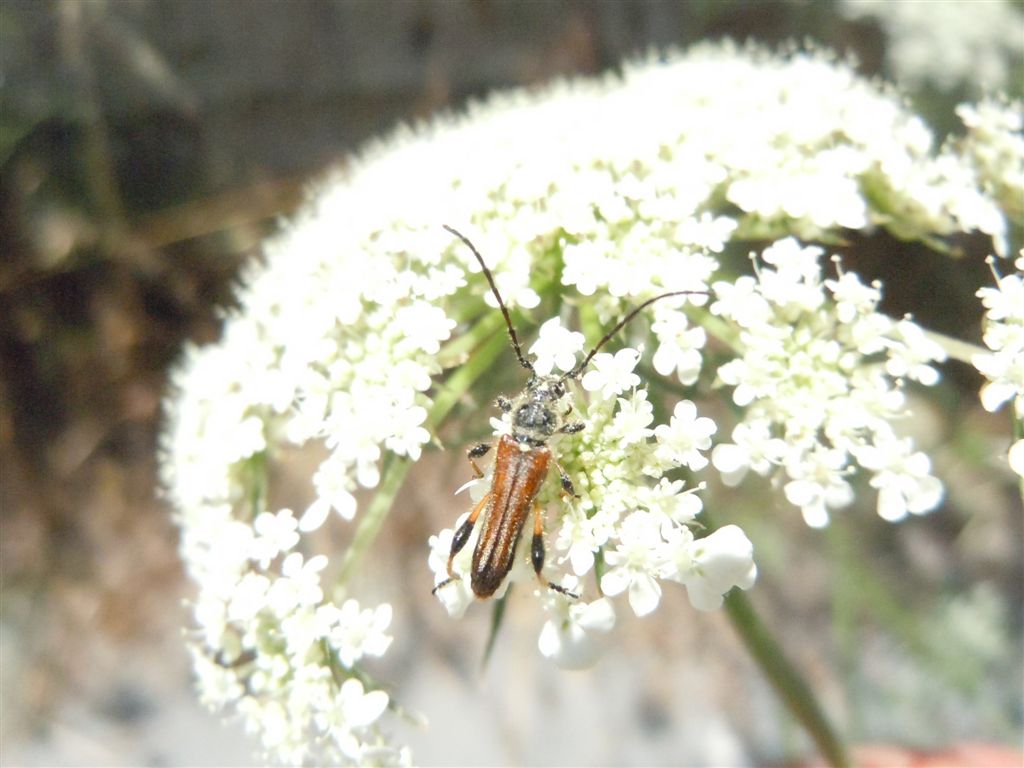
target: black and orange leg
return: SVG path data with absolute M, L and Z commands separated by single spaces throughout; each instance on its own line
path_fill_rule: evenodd
M 534 503 L 534 530 L 531 549 L 531 561 L 538 579 L 542 585 L 569 597 L 578 599 L 579 595 L 563 587 L 545 579 L 542 573 L 545 559 L 545 551 L 543 531 L 543 514 L 540 504 Z
M 433 588 L 432 594 L 450 583 L 459 579 L 453 572 L 452 566 L 454 558 L 466 545 L 476 521 L 491 498 L 491 493 L 487 492 L 474 507 L 466 520 L 454 534 L 447 564 L 448 579 L 443 581 Z
M 481 458 L 490 451 L 491 445 L 487 443 L 480 443 L 467 450 L 467 457 L 473 469 L 476 479 L 482 478 L 484 474 L 476 464 L 475 459 Z
M 574 487 L 570 478 L 560 463 L 554 460 L 555 465 L 560 473 L 560 481 L 565 495 L 575 498 L 580 498 L 575 492 Z

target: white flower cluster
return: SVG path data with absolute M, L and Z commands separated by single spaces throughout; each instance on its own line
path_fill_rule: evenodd
M 1020 101 L 1011 103 L 990 99 L 974 105 L 965 104 L 957 107 L 957 113 L 967 130 L 967 135 L 962 141 L 961 152 L 973 162 L 982 186 L 1000 205 L 1012 222 L 1024 226 L 1024 134 L 1024 105 Z
M 556 450 L 559 461 L 570 475 L 579 498 L 560 501 L 553 483 L 549 483 L 539 499 L 558 523 L 553 545 L 558 557 L 549 563 L 545 577 L 574 591 L 597 566 L 596 555 L 603 552 L 602 594 L 612 597 L 625 592 L 635 615 L 643 616 L 658 608 L 662 579 L 685 584 L 692 604 L 702 611 L 720 606 L 723 594 L 733 587 L 750 588 L 756 576 L 750 541 L 739 528 L 731 524 L 697 539 L 690 527 L 702 507 L 699 497 L 681 480 L 670 480 L 664 475 L 683 466 L 695 471 L 704 468 L 716 425 L 711 419 L 698 416 L 696 407 L 689 401 L 678 402 L 668 424 L 653 426 L 654 410 L 635 370 L 641 352 L 628 347 L 613 354 L 599 353 L 580 384 L 590 394 L 583 416 L 586 427 L 579 435 L 562 439 Z M 606 633 L 615 625 L 615 610 L 607 596 L 583 603 L 540 587 L 549 616 L 538 641 L 541 652 L 565 668 L 578 668 L 592 663 L 600 647 L 594 633 Z M 537 359 L 542 368 L 553 359 L 562 371 L 573 369 L 583 336 L 567 332 L 556 318 L 545 323 L 531 352 L 551 356 Z M 452 566 L 459 579 L 438 590 L 438 597 L 451 615 L 461 615 L 473 599 L 468 582 L 476 531 Z M 450 528 L 431 538 L 430 563 L 437 585 L 447 580 L 447 562 L 454 530 Z M 519 561 L 507 581 L 537 584 L 526 552 L 519 551 Z M 499 435 L 509 431 L 508 416 L 494 424 Z M 567 565 L 570 572 L 553 579 L 558 565 Z M 490 477 L 474 487 L 480 497 Z
M 237 308 L 226 317 L 221 342 L 187 352 L 174 377 L 161 459 L 162 480 L 182 531 L 182 557 L 198 585 L 196 663 L 204 698 L 245 712 L 272 752 L 286 762 L 326 745 L 341 763 L 391 760 L 376 728 L 384 693 L 360 687 L 360 657 L 382 652 L 386 607 L 336 606 L 318 580 L 330 570 L 308 541 L 332 511 L 354 520 L 357 490 L 377 488 L 385 454 L 415 460 L 432 436 L 427 418 L 434 379 L 465 348 L 441 349 L 458 323 L 480 317 L 481 299 L 495 306 L 473 258 L 441 228 L 445 222 L 463 229 L 486 257 L 507 305 L 525 311 L 569 289 L 588 298 L 580 304 L 583 327 L 604 327 L 626 307 L 665 291 L 705 291 L 727 246 L 745 238 L 831 238 L 844 229 L 886 228 L 902 238 L 926 238 L 976 230 L 991 235 L 998 253 L 1008 231 L 992 168 L 984 163 L 988 132 L 975 130 L 968 158 L 952 144 L 936 154 L 929 130 L 893 96 L 823 54 L 776 55 L 723 43 L 629 66 L 618 76 L 502 95 L 372 146 L 316 194 L 242 281 Z M 731 584 L 748 585 L 753 573 L 745 536 L 733 528 L 694 541 L 687 524 L 700 502 L 662 472 L 704 464 L 712 427 L 684 402 L 669 423 L 653 428 L 646 393 L 634 380 L 635 352 L 596 358 L 584 384 L 590 393 L 587 432 L 567 440 L 566 469 L 587 480 L 556 534 L 555 548 L 577 579 L 597 567 L 596 552 L 604 551 L 603 589 L 626 592 L 638 614 L 654 608 L 663 579 L 682 581 L 696 607 L 710 607 Z M 937 490 L 924 458 L 881 426 L 901 409 L 900 390 L 861 363 L 866 355 L 882 354 L 892 380 L 932 376 L 916 326 L 904 320 L 879 331 L 872 290 L 843 275 L 829 291 L 838 307 L 828 309 L 814 280 L 793 281 L 776 312 L 795 311 L 803 326 L 804 369 L 815 374 L 838 353 L 828 386 L 847 373 L 850 411 L 832 411 L 819 431 L 807 413 L 770 409 L 763 395 L 771 390 L 748 345 L 733 380 L 753 412 L 732 437 L 755 472 L 783 466 L 800 507 L 820 511 L 845 493 L 846 451 L 873 473 L 888 518 L 927 507 Z M 705 332 L 667 301 L 652 307 L 655 371 L 692 385 L 700 372 Z M 271 469 L 291 448 L 314 442 L 328 453 L 310 481 L 316 500 L 294 515 L 269 507 Z M 561 603 L 541 645 L 550 656 L 609 625 L 609 607 Z M 552 371 L 578 352 L 583 339 L 553 324 L 536 353 Z M 869 441 L 847 446 L 840 438 L 857 432 L 842 420 L 857 412 L 872 416 Z M 744 334 L 757 334 L 750 308 L 733 301 L 730 318 Z M 776 441 L 807 437 L 797 462 Z M 348 646 L 348 628 L 358 637 L 370 621 L 376 641 Z M 760 295 L 765 286 L 739 282 L 735 290 Z M 326 690 L 346 706 L 327 712 Z
M 717 445 L 712 459 L 728 483 L 738 483 L 748 470 L 784 478 L 785 497 L 800 509 L 809 526 L 826 526 L 829 511 L 851 503 L 854 492 L 848 480 L 854 462 L 873 473 L 871 485 L 878 489 L 878 514 L 890 521 L 932 510 L 942 498 L 941 483 L 931 475 L 929 459 L 896 434 L 891 423 L 905 412 L 904 379 L 932 385 L 939 377 L 930 363 L 946 357 L 941 347 L 929 340 L 910 319 L 894 321 L 875 311 L 881 296 L 878 285 L 864 285 L 855 274 L 839 272 L 837 279 L 822 280 L 821 247 L 803 246 L 789 237 L 765 249 L 756 276 L 716 284 L 711 312 L 737 325 L 740 356 L 718 368 L 718 376 L 722 384 L 733 387 L 733 401 L 745 409 L 744 419 L 733 429 L 733 442 Z
M 1016 273 L 1003 276 L 996 275 L 996 286 L 979 289 L 978 295 L 986 309 L 983 341 L 991 352 L 975 355 L 972 360 L 973 364 L 988 380 L 980 392 L 982 406 L 989 411 L 996 411 L 1008 401 L 1012 401 L 1019 434 L 1024 434 L 1024 273 L 1024 249 L 1015 261 Z M 1024 439 L 1018 438 L 1011 446 L 1008 457 L 1010 465 L 1015 473 L 1024 477 Z
M 1005 88 L 1018 73 L 1024 51 L 1024 17 L 1018 5 L 1010 0 L 987 0 L 983 2 L 892 2 L 888 0 L 844 0 L 841 6 L 843 13 L 850 18 L 875 17 L 888 35 L 886 50 L 890 71 L 900 84 L 919 89 L 926 81 L 947 92 L 962 84 L 978 89 L 996 90 Z
M 303 538 L 321 526 L 332 507 L 347 519 L 355 515 L 354 489 L 377 485 L 382 449 L 416 458 L 430 437 L 423 425 L 437 352 L 455 324 L 434 302 L 464 284 L 463 269 L 441 263 L 441 250 L 425 253 L 415 272 L 407 268 L 411 258 L 380 258 L 367 270 L 356 242 L 340 253 L 332 252 L 340 237 L 314 211 L 268 249 L 268 262 L 250 274 L 240 295 L 240 310 L 228 317 L 220 344 L 188 351 L 172 383 L 178 394 L 168 407 L 168 428 L 163 437 L 162 478 L 182 530 L 181 554 L 199 589 L 193 609 L 199 632 L 192 646 L 201 697 L 215 708 L 235 708 L 261 739 L 268 755 L 287 764 L 322 758 L 336 763 L 403 762 L 409 756 L 386 745 L 376 724 L 389 700 L 385 691 L 364 689 L 358 664 L 363 657 L 383 655 L 390 641 L 383 633 L 390 620 L 390 605 L 364 609 L 351 599 L 339 607 L 324 595 L 319 573 L 329 564 L 325 555 L 305 559 Z M 266 508 L 268 467 L 284 449 L 315 439 L 331 449 L 312 479 L 317 498 L 298 518 L 288 509 L 273 512 Z

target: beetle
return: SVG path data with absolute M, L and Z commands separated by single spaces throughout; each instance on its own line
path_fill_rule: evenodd
M 454 534 L 447 564 L 448 578 L 433 588 L 434 593 L 461 577 L 453 572 L 453 559 L 466 546 L 476 522 L 482 518 L 481 529 L 473 554 L 470 578 L 471 589 L 477 598 L 486 599 L 496 592 L 512 568 L 518 543 L 527 518 L 532 509 L 534 526 L 531 547 L 531 563 L 541 585 L 573 598 L 579 595 L 543 578 L 545 556 L 542 510 L 537 497 L 552 465 L 558 469 L 564 497 L 576 497 L 572 481 L 546 443 L 556 435 L 577 433 L 585 428 L 584 422 L 569 420 L 573 407 L 564 401 L 568 393 L 567 382 L 578 379 L 600 349 L 643 309 L 664 298 L 683 295 L 707 295 L 697 291 L 678 291 L 659 294 L 635 307 L 601 338 L 578 365 L 562 375 L 539 375 L 524 355 L 508 310 L 498 290 L 493 276 L 480 253 L 468 238 L 453 227 L 443 225 L 445 229 L 464 243 L 476 258 L 503 315 L 513 350 L 520 364 L 530 375 L 524 390 L 514 399 L 499 395 L 496 406 L 511 417 L 511 432 L 500 437 L 496 448 L 490 489 L 474 506 L 469 516 Z M 475 462 L 492 450 L 490 443 L 480 443 L 467 450 L 467 457 L 478 480 L 485 475 Z

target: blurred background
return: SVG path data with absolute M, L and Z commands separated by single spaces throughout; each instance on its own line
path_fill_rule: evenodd
M 724 37 L 776 44 L 810 40 L 857 57 L 863 72 L 895 79 L 941 137 L 956 125 L 952 107 L 991 86 L 1021 95 L 1024 12 L 1021 2 L 932 2 L 916 17 L 832 2 L 473 0 L 272 2 L 261 0 L 4 0 L 0 5 L 0 657 L 0 763 L 7 765 L 248 765 L 256 748 L 230 719 L 205 712 L 195 700 L 183 640 L 190 587 L 177 558 L 177 533 L 155 483 L 155 452 L 168 371 L 185 341 L 212 342 L 239 270 L 300 201 L 304 190 L 374 136 L 499 88 L 598 73 L 649 49 Z M 919 403 L 918 436 L 951 492 L 940 511 L 895 527 L 876 518 L 871 497 L 825 532 L 812 531 L 765 487 L 731 500 L 728 522 L 741 523 L 755 543 L 762 578 L 750 596 L 851 742 L 896 744 L 921 753 L 970 743 L 1021 746 L 1023 517 L 1013 477 L 999 466 L 1009 431 L 1008 414 L 986 414 L 977 403 L 978 375 L 949 362 L 939 392 Z M 467 475 L 461 451 L 429 454 L 418 464 L 378 544 L 380 571 L 361 585 L 363 596 L 395 604 L 394 645 L 380 674 L 403 706 L 429 714 L 432 727 L 401 733 L 423 765 L 740 765 L 800 762 L 808 745 L 744 653 L 723 614 L 695 614 L 681 590 L 669 590 L 656 617 L 620 621 L 612 652 L 594 671 L 567 674 L 548 665 L 535 650 L 539 617 L 514 600 L 490 665 L 479 672 L 489 617 L 484 609 L 453 623 L 430 598 L 425 539 L 459 514 L 451 492 Z M 923 325 L 972 341 L 981 338 L 976 288 L 991 282 L 983 239 L 959 238 L 965 257 L 949 270 L 947 257 L 877 235 L 855 243 L 846 266 L 886 281 L 886 311 L 913 311 Z

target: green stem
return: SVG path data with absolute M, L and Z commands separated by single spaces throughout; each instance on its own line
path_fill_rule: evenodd
M 804 728 L 828 764 L 836 768 L 847 768 L 851 764 L 845 748 L 829 722 L 811 689 L 798 670 L 786 656 L 781 646 L 757 614 L 745 592 L 735 588 L 724 597 L 724 605 L 730 620 L 748 651 L 791 714 Z M 718 527 L 705 508 L 703 515 L 708 534 Z
M 388 454 L 383 463 L 382 480 L 366 512 L 362 514 L 351 544 L 346 552 L 338 573 L 336 583 L 339 588 L 346 584 L 352 573 L 355 572 L 378 534 L 412 464 L 407 458 Z
M 931 330 L 923 329 L 926 337 L 938 344 L 943 348 L 949 357 L 972 366 L 972 359 L 974 355 L 986 353 L 987 349 L 978 345 L 963 341 Z
M 1011 401 L 1010 412 L 1010 417 L 1012 421 L 1011 435 L 1013 443 L 1024 438 L 1024 408 L 1018 407 L 1021 398 L 1018 396 Z M 1022 502 L 1024 502 L 1024 476 L 1021 476 L 1018 482 L 1018 488 Z
M 362 514 L 352 542 L 341 564 L 336 582 L 340 589 L 357 569 L 376 538 L 413 463 L 409 459 L 388 453 L 383 464 L 381 482 L 366 512 Z M 489 370 L 507 345 L 506 336 L 494 332 L 493 321 L 489 322 L 486 317 L 475 326 L 467 334 L 481 341 L 486 338 L 473 355 L 451 374 L 435 395 L 433 405 L 429 411 L 425 426 L 433 434 L 453 407 L 479 377 Z
M 451 374 L 436 394 L 425 425 L 430 431 L 435 432 L 453 407 L 465 394 L 477 379 L 492 368 L 496 360 L 510 346 L 502 325 L 494 322 L 492 317 L 498 313 L 491 313 L 491 320 L 486 317 L 467 333 L 478 340 L 479 346 L 473 354 Z M 502 328 L 501 333 L 496 332 L 497 328 Z
M 745 593 L 734 588 L 725 598 L 725 608 L 732 623 L 749 652 L 792 715 L 804 728 L 830 766 L 845 768 L 851 764 L 844 747 L 834 731 L 808 685 L 794 665 L 786 658 L 781 647 L 758 616 Z

